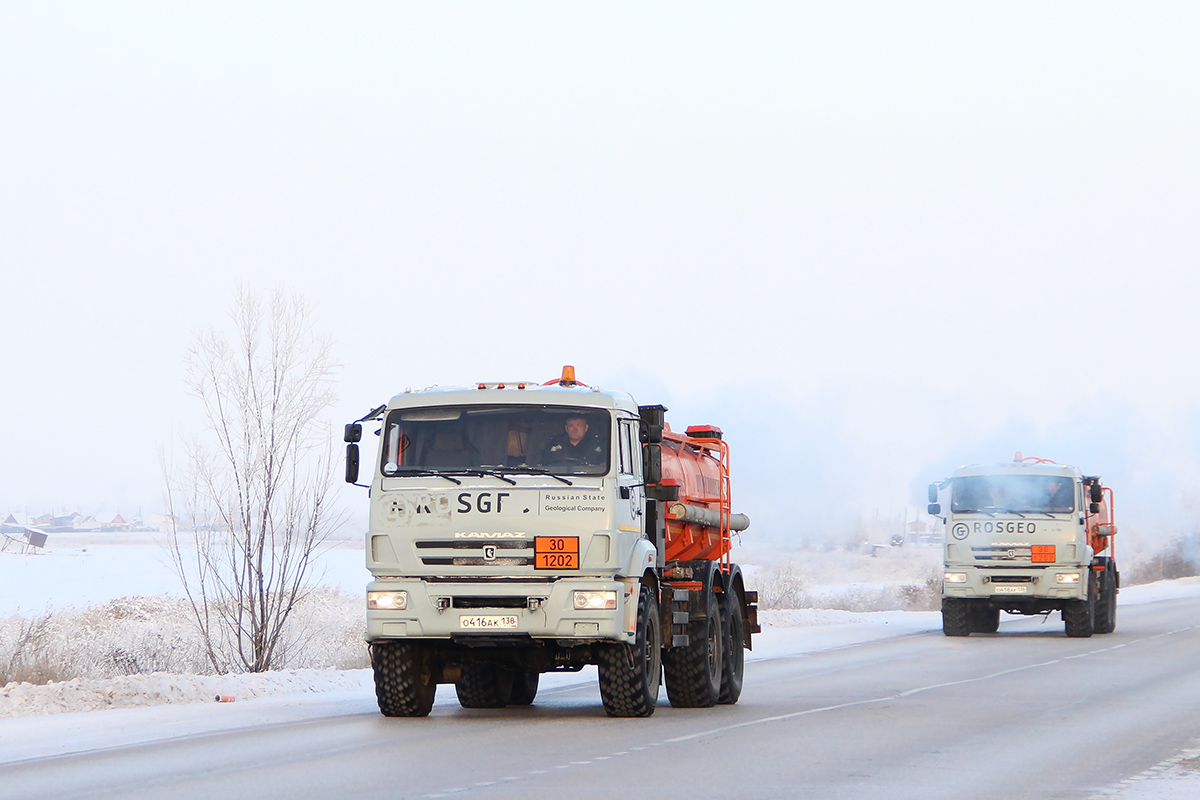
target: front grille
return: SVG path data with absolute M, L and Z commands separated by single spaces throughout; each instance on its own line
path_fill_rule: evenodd
M 533 562 L 532 553 L 533 547 L 531 542 L 524 540 L 466 540 L 453 540 L 449 541 L 418 541 L 414 543 L 418 551 L 422 563 L 427 566 L 472 566 L 476 567 L 499 566 L 530 566 Z M 484 557 L 489 550 L 494 553 L 506 553 L 489 559 Z M 425 555 L 421 551 L 443 551 L 442 553 Z M 530 555 L 516 555 L 522 551 Z
M 452 596 L 451 601 L 451 607 L 465 609 L 514 608 L 526 608 L 528 601 L 526 597 L 506 596 Z
M 1032 583 L 1034 579 L 1030 576 L 1010 575 L 994 575 L 989 577 L 991 583 L 1023 584 Z
M 972 549 L 976 561 L 1003 561 L 1022 560 L 1029 561 L 1032 557 L 1031 545 L 1017 545 L 1010 546 L 976 547 Z

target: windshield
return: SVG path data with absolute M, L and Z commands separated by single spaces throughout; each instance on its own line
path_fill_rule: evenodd
M 1071 478 L 1033 475 L 987 475 L 954 478 L 951 508 L 953 512 L 963 513 L 973 511 L 997 511 L 1059 513 L 1073 511 L 1075 505 L 1074 482 Z
M 610 415 L 602 410 L 554 406 L 448 406 L 393 410 L 387 417 L 384 428 L 381 468 L 385 476 L 403 474 L 407 471 L 433 471 L 446 472 L 488 470 L 507 472 L 538 471 L 569 475 L 602 475 L 608 472 L 610 432 Z

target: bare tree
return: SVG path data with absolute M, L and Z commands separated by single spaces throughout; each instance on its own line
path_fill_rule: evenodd
M 311 588 L 315 557 L 338 520 L 329 507 L 334 461 L 331 431 L 320 415 L 334 403 L 329 339 L 313 334 L 311 307 L 297 295 L 277 289 L 267 301 L 239 287 L 231 312 L 235 335 L 233 339 L 212 328 L 199 334 L 187 354 L 187 384 L 205 408 L 205 432 L 187 444 L 184 475 L 175 475 L 164 465 L 169 511 L 173 520 L 169 550 L 215 671 L 259 671 L 280 666 L 286 659 L 288 620 Z M 179 529 L 185 520 L 194 533 L 192 539 Z

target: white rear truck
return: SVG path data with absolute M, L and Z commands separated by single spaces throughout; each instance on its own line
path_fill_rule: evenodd
M 569 367 L 555 381 L 494 383 L 402 393 L 346 428 L 348 482 L 357 483 L 362 422 L 378 424 L 379 455 L 370 465 L 370 519 L 365 558 L 373 579 L 367 587 L 367 632 L 380 710 L 387 716 L 424 716 L 430 712 L 438 683 L 454 683 L 461 706 L 475 708 L 533 703 L 541 673 L 597 666 L 604 709 L 612 716 L 649 716 L 654 710 L 663 674 L 671 705 L 693 707 L 736 702 L 741 690 L 744 654 L 757 630 L 755 594 L 745 588 L 740 568 L 729 561 L 730 533 L 748 527 L 748 518 L 731 512 L 727 446 L 718 428 L 703 425 L 683 435 L 671 432 L 661 406 L 638 406 L 629 394 L 586 387 Z
M 1116 532 L 1112 516 L 1113 494 L 1097 477 L 1085 476 L 1079 469 L 1045 460 L 1017 456 L 1013 463 L 959 468 L 949 479 L 929 486 L 930 515 L 942 515 L 941 498 L 946 500 L 942 612 L 944 635 L 953 636 L 997 632 L 1001 611 L 1029 616 L 1060 611 L 1068 637 L 1085 637 L 1114 631 L 1119 577 L 1111 541 Z

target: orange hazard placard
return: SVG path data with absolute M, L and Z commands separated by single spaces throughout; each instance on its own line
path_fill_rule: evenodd
M 1053 563 L 1056 559 L 1056 547 L 1053 545 L 1033 545 L 1031 549 L 1033 554 L 1031 559 L 1033 563 Z
M 536 536 L 534 540 L 535 546 L 535 569 L 579 569 L 579 537 Z

